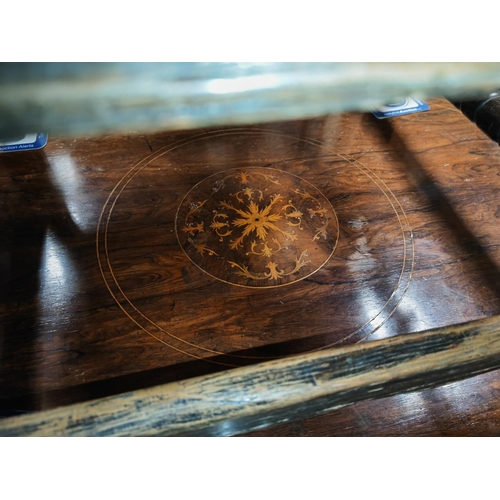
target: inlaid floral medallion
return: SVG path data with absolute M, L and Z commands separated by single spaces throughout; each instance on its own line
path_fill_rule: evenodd
M 333 254 L 339 235 L 339 225 L 334 209 L 326 197 L 310 183 L 292 174 L 276 169 L 257 167 L 248 167 L 223 171 L 206 178 L 191 189 L 181 202 L 176 215 L 176 232 L 179 243 L 190 260 L 201 269 L 213 277 L 231 284 L 249 287 L 274 287 L 290 284 L 311 275 L 323 266 Z

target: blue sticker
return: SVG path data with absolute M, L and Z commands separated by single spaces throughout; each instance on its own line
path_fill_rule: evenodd
M 4 139 L 0 139 L 0 152 L 7 152 L 31 150 L 35 150 L 43 148 L 47 144 L 48 138 L 48 134 L 44 133 L 33 133 L 31 134 L 26 134 L 23 136 L 9 138 Z
M 407 98 L 403 101 L 398 103 L 392 104 L 388 104 L 380 107 L 372 111 L 376 118 L 380 119 L 398 116 L 427 111 L 430 109 L 429 105 L 422 101 L 418 99 L 414 98 Z

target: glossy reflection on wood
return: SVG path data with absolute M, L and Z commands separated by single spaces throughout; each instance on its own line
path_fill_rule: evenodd
M 5 236 L 1 250 L 2 279 L 0 401 L 3 414 L 44 409 L 169 382 L 265 360 L 362 340 L 377 339 L 499 314 L 498 204 L 500 152 L 497 147 L 446 101 L 434 101 L 430 112 L 379 122 L 369 114 L 353 114 L 247 128 L 64 140 L 52 137 L 44 151 L 0 155 L 0 189 L 4 211 Z M 426 408 L 416 426 L 414 404 L 405 404 L 413 395 L 357 404 L 351 408 L 259 434 L 439 434 L 432 415 L 449 415 L 442 434 L 475 434 L 474 426 L 465 426 L 451 401 L 468 400 L 466 414 L 484 422 L 486 394 L 495 397 L 498 385 L 496 373 L 481 376 L 483 398 L 476 408 L 470 391 L 476 379 L 418 394 Z M 298 180 L 278 205 L 264 184 L 247 185 L 243 174 L 272 172 Z M 196 210 L 220 185 L 203 183 L 222 180 L 227 170 L 240 176 L 230 190 L 205 213 Z M 338 232 L 335 239 L 320 239 L 325 248 L 303 246 L 322 228 L 320 211 L 327 207 L 326 236 Z M 332 208 L 308 203 L 306 193 L 329 202 Z M 464 387 L 441 399 L 434 395 L 448 387 Z M 487 413 L 497 418 L 500 407 L 488 402 Z M 477 434 L 496 433 L 499 426 L 477 428 Z M 278 261 L 285 248 L 294 254 L 292 260 Z M 379 411 L 395 417 L 379 420 Z
M 226 366 L 237 366 L 271 358 L 315 350 L 344 342 L 363 339 L 373 333 L 394 311 L 409 285 L 414 258 L 411 231 L 405 213 L 388 187 L 362 164 L 325 146 L 319 146 L 307 137 L 274 130 L 256 128 L 223 130 L 199 134 L 161 149 L 125 173 L 105 204 L 99 224 L 97 245 L 99 265 L 107 287 L 124 314 L 147 335 L 170 348 L 165 355 L 177 360 L 180 353 Z M 254 218 L 260 214 L 267 228 Z M 174 157 L 183 169 L 171 165 Z
M 248 167 L 223 171 L 202 181 L 191 190 L 182 201 L 176 216 L 176 232 L 179 243 L 192 262 L 211 276 L 233 285 L 256 288 L 280 287 L 308 277 L 325 265 L 334 252 L 339 237 L 339 224 L 334 210 L 328 199 L 311 184 L 282 170 L 267 168 Z

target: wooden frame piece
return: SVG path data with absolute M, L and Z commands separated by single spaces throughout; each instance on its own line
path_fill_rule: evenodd
M 348 111 L 365 111 L 388 102 L 397 102 L 409 96 L 423 98 L 443 95 L 458 99 L 478 97 L 497 89 L 500 76 L 500 63 L 371 63 L 42 63 L 0 63 L 0 138 L 35 131 L 68 136 L 136 131 L 148 132 L 171 129 L 189 129 L 219 125 L 237 125 L 306 118 Z
M 317 415 L 361 401 L 434 387 L 500 368 L 500 315 L 489 318 L 402 336 L 268 362 L 101 399 L 28 415 L 9 418 L 0 421 L 0 436 L 180 436 L 197 435 L 228 436 Z

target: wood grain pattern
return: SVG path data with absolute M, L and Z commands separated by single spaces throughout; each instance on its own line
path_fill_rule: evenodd
M 327 412 L 359 401 L 428 388 L 500 367 L 500 316 L 466 324 L 408 336 L 401 336 L 368 344 L 290 358 L 227 371 L 223 373 L 189 380 L 31 415 L 11 418 L 0 421 L 0 435 L 5 436 L 211 436 L 229 436 L 255 429 Z
M 295 122 L 268 124 L 250 128 L 163 133 L 145 136 L 136 133 L 73 140 L 51 137 L 44 151 L 0 155 L 1 222 L 5 236 L 0 241 L 0 411 L 3 416 L 51 409 L 198 377 L 288 356 L 360 341 L 383 339 L 500 314 L 498 216 L 500 154 L 497 146 L 446 101 L 432 101 L 431 111 L 380 123 L 370 114 L 346 114 Z M 324 267 L 310 277 L 276 290 L 244 289 L 213 280 L 190 261 L 179 246 L 175 234 L 175 213 L 185 194 L 206 177 L 226 169 L 251 167 L 282 169 L 312 183 L 329 199 L 338 217 L 340 233 L 336 252 Z M 400 435 L 423 434 L 472 435 L 498 433 L 498 381 L 496 372 L 442 388 L 369 402 L 267 431 L 258 431 L 256 435 Z M 119 196 L 112 198 L 129 181 Z

